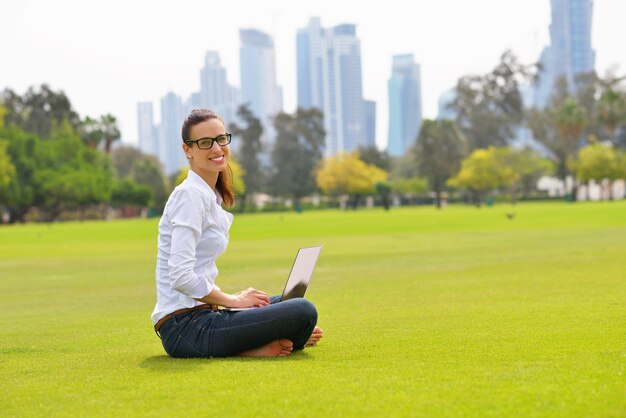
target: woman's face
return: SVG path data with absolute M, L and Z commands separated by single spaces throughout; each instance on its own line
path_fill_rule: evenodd
M 190 146 L 183 143 L 183 148 L 189 159 L 192 169 L 199 174 L 215 174 L 216 179 L 218 173 L 226 169 L 230 153 L 228 144 L 222 147 L 214 141 L 210 149 L 200 149 L 195 142 Z M 223 123 L 218 118 L 214 118 L 202 122 L 191 127 L 188 140 L 194 141 L 203 138 L 215 138 L 226 133 Z

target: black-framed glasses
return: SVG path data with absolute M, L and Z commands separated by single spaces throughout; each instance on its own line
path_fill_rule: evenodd
M 207 137 L 196 140 L 185 140 L 184 142 L 189 146 L 196 142 L 198 148 L 203 149 L 210 149 L 213 145 L 215 141 L 221 147 L 228 145 L 231 141 L 231 133 L 226 133 L 213 138 Z

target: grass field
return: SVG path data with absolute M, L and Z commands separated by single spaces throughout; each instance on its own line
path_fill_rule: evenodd
M 155 302 L 154 269 L 157 219 L 0 227 L 0 416 L 340 416 L 497 416 L 626 417 L 626 201 L 599 203 L 543 203 L 496 206 L 492 208 L 450 207 L 440 212 L 430 207 L 348 212 L 333 211 L 236 216 L 228 252 L 218 261 L 220 286 L 227 292 L 251 286 L 279 294 L 298 247 L 322 243 L 324 248 L 307 297 L 316 303 L 326 336 L 318 346 L 282 359 L 173 359 L 166 356 L 149 320 Z M 517 214 L 512 221 L 504 215 L 511 210 Z

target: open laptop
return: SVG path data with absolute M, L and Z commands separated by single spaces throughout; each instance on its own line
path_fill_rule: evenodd
M 322 244 L 318 246 L 300 248 L 298 251 L 290 273 L 281 296 L 281 301 L 283 301 L 304 296 L 309 284 L 318 258 L 322 248 Z M 255 309 L 254 306 L 249 308 L 222 308 L 222 310 L 229 311 L 239 311 L 251 309 Z

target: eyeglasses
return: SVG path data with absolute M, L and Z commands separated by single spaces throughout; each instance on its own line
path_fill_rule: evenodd
M 203 149 L 211 149 L 215 141 L 221 147 L 228 145 L 231 141 L 231 133 L 226 133 L 213 138 L 208 137 L 204 138 L 201 138 L 197 140 L 185 140 L 184 142 L 189 146 L 193 145 L 193 142 L 197 144 L 198 148 Z

